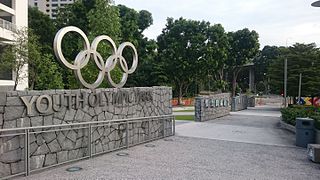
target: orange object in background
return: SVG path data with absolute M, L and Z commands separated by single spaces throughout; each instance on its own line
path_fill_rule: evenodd
M 180 105 L 187 106 L 193 106 L 194 104 L 194 98 L 183 98 L 182 100 L 182 104 Z M 171 102 L 172 104 L 172 106 L 178 106 L 178 98 L 173 98 Z

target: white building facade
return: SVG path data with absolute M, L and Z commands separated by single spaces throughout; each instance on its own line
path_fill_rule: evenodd
M 39 11 L 40 11 L 50 16 L 50 18 L 55 19 L 57 14 L 58 10 L 59 7 L 63 7 L 68 4 L 74 3 L 75 0 L 28 0 L 29 2 L 29 6 L 33 7 L 37 7 Z
M 28 27 L 28 2 L 25 0 L 0 0 L 0 54 L 6 45 L 7 46 L 11 44 L 15 41 L 15 36 L 16 30 Z M 14 86 L 15 82 L 14 83 L 15 76 L 13 71 L 8 69 L 0 72 L 0 91 L 12 90 L 13 86 Z M 17 90 L 24 90 L 28 88 L 28 67 L 29 66 L 25 65 L 22 70 L 20 81 L 19 81 L 17 86 Z M 1 64 L 1 58 L 0 61 Z

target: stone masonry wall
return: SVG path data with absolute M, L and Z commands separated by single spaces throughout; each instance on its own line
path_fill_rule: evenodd
M 228 115 L 230 112 L 230 94 L 228 93 L 223 93 L 221 94 L 212 95 L 208 96 L 204 96 L 196 97 L 195 104 L 195 119 L 196 121 L 201 122 L 215 119 L 216 118 Z
M 234 97 L 232 99 L 231 111 L 235 112 L 236 111 L 240 111 L 246 109 L 247 109 L 248 105 L 248 96 L 246 95 L 242 95 Z
M 56 164 L 89 156 L 89 130 L 88 125 L 77 125 L 78 123 L 96 121 L 120 120 L 122 119 L 168 115 L 172 115 L 172 109 L 171 103 L 172 95 L 172 90 L 168 87 L 151 87 L 149 88 L 98 89 L 94 91 L 84 89 L 78 90 L 60 90 L 38 91 L 28 91 L 24 92 L 12 91 L 0 94 L 0 129 L 7 129 L 23 127 L 29 127 L 46 126 L 66 124 L 71 126 L 60 128 L 52 128 L 48 127 L 39 129 L 30 129 L 29 141 L 30 149 L 29 153 L 30 159 L 30 171 Z M 169 118 L 162 121 L 155 119 L 140 121 L 134 121 L 113 123 L 93 124 L 91 128 L 91 154 L 96 154 L 110 151 L 121 148 L 126 146 L 126 136 L 128 136 L 128 145 L 133 145 L 148 140 L 172 134 L 172 122 Z M 5 132 L 0 134 L 0 178 L 24 172 L 25 146 L 25 138 L 24 134 L 18 135 L 10 135 L 2 137 L 9 133 Z M 24 133 L 24 131 L 13 131 L 12 133 Z

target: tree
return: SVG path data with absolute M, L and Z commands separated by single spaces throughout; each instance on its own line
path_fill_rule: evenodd
M 37 50 L 35 46 L 29 46 L 33 48 L 28 51 L 28 30 L 29 29 L 23 28 L 25 29 L 19 29 L 15 35 L 14 33 L 14 37 L 15 41 L 14 40 L 13 44 L 9 45 L 4 49 L 2 54 L 1 55 L 1 60 L 0 67 L 1 71 L 4 71 L 9 69 L 13 71 L 14 90 L 18 89 L 17 88 L 18 83 L 19 83 L 25 79 L 28 78 L 28 74 L 26 72 L 29 60 L 29 57 L 28 52 L 31 54 L 36 53 Z M 29 41 L 32 42 L 33 40 L 33 36 L 29 36 Z
M 153 20 L 152 15 L 149 11 L 144 10 L 140 10 L 142 11 L 139 11 L 138 24 L 139 30 L 141 34 L 142 32 L 153 24 Z
M 320 79 L 319 75 L 320 71 L 318 67 L 320 67 L 320 52 L 314 43 L 310 44 L 303 44 L 297 43 L 292 46 L 288 48 L 282 47 L 279 48 L 281 54 L 277 58 L 273 60 L 268 69 L 268 77 L 270 78 L 272 86 L 271 87 L 271 92 L 278 94 L 283 94 L 284 70 L 284 60 L 287 59 L 288 63 L 288 67 L 287 94 L 290 96 L 298 96 L 299 74 L 302 73 L 302 96 L 310 96 L 319 93 Z
M 215 81 L 215 85 L 217 89 L 224 90 L 226 89 L 225 77 L 224 77 L 226 66 L 226 62 L 228 55 L 229 45 L 228 38 L 227 34 L 221 24 L 216 24 L 207 28 L 207 35 L 206 50 L 204 56 L 205 61 L 202 62 L 206 63 L 200 66 L 206 69 L 204 70 L 207 71 L 209 75 L 213 76 Z M 201 76 L 205 78 L 205 75 Z
M 28 27 L 33 30 L 34 34 L 39 37 L 38 41 L 40 46 L 42 47 L 42 51 L 46 53 L 53 53 L 52 47 L 55 34 L 57 30 L 53 20 L 47 15 L 40 11 L 35 7 L 29 7 L 28 10 Z
M 47 48 L 40 45 L 39 38 L 38 36 L 34 34 L 33 30 L 29 28 L 29 32 L 28 34 L 29 38 L 28 45 L 28 51 L 29 59 L 28 63 L 29 85 L 29 89 L 41 90 L 52 89 L 61 89 L 64 87 L 61 70 L 52 55 L 43 51 L 43 48 Z
M 120 38 L 120 24 L 119 13 L 117 7 L 110 5 L 110 1 L 102 0 L 81 0 L 69 5 L 64 8 L 59 9 L 56 22 L 57 26 L 61 28 L 67 26 L 75 26 L 81 29 L 88 37 L 91 42 L 96 36 L 103 35 L 107 35 L 111 37 L 117 44 Z M 83 48 L 83 40 L 76 34 L 72 33 L 68 33 L 62 43 L 62 47 L 64 48 L 64 55 L 68 60 L 73 61 L 77 55 Z M 89 83 L 95 82 L 98 71 L 93 62 L 90 60 L 88 66 L 83 69 L 82 74 L 85 80 Z M 76 80 L 71 70 L 66 70 L 63 75 L 66 88 L 80 88 L 80 86 Z M 99 44 L 98 48 L 98 52 L 101 54 L 105 62 L 110 53 L 110 49 L 108 44 L 103 41 Z M 122 74 L 118 68 L 114 73 L 116 77 L 114 79 L 120 79 Z M 108 86 L 105 80 L 100 87 L 108 87 Z
M 157 50 L 157 44 L 154 40 L 150 40 L 143 35 L 144 30 L 150 26 L 153 22 L 151 13 L 145 10 L 137 11 L 133 9 L 127 7 L 123 5 L 118 5 L 119 12 L 120 16 L 121 30 L 121 36 L 122 42 L 127 41 L 132 42 L 135 46 L 137 50 L 139 57 L 139 64 L 135 72 L 136 73 L 131 74 L 127 82 L 127 86 L 152 86 L 156 85 L 160 82 L 158 74 L 156 69 L 157 63 L 156 59 L 157 53 L 156 48 Z M 131 57 L 125 54 L 128 63 L 132 63 L 130 61 Z
M 207 27 L 209 26 L 209 23 L 202 21 L 203 22 L 198 21 L 188 20 L 181 18 L 177 20 L 168 17 L 166 26 L 163 30 L 161 35 L 157 37 L 158 41 L 159 63 L 161 64 L 163 72 L 167 79 L 167 82 L 173 85 L 174 89 L 178 95 L 179 99 L 179 105 L 182 101 L 182 97 L 186 94 L 191 83 L 195 80 L 200 69 L 199 67 L 200 61 L 205 60 L 203 59 L 205 43 L 207 39 L 206 34 Z
M 29 69 L 29 73 L 30 75 L 33 71 L 35 76 L 33 80 L 34 81 L 29 81 L 30 83 L 33 82 L 34 84 L 32 89 L 40 90 L 55 89 L 61 89 L 64 87 L 63 80 L 61 72 L 61 68 L 55 63 L 54 62 L 54 57 L 50 54 L 43 54 L 41 57 L 40 61 L 34 62 L 35 64 L 35 69 Z
M 229 55 L 227 62 L 232 74 L 232 95 L 234 98 L 236 91 L 237 79 L 240 71 L 242 70 L 243 66 L 247 64 L 248 63 L 252 62 L 253 59 L 257 54 L 259 50 L 259 43 L 258 38 L 259 38 L 258 34 L 254 31 L 250 31 L 249 29 L 245 28 L 246 29 L 235 31 L 237 32 L 232 32 L 228 33 L 230 46 Z
M 29 7 L 28 12 L 29 39 L 28 47 L 29 51 L 29 60 L 28 64 L 29 80 L 29 88 L 38 90 L 63 88 L 64 85 L 62 79 L 62 71 L 57 62 L 53 56 L 53 51 L 52 47 L 55 34 L 57 30 L 53 20 L 47 15 L 43 13 L 36 8 Z
M 29 89 L 39 89 L 39 90 L 51 88 L 59 88 L 63 87 L 61 75 L 57 70 L 57 66 L 53 63 L 53 58 L 47 58 L 51 55 L 41 53 L 43 52 L 41 46 L 39 42 L 39 37 L 35 35 L 32 29 L 28 29 L 24 28 L 19 30 L 15 36 L 15 40 L 13 44 L 6 47 L 1 56 L 1 60 L 0 67 L 1 70 L 9 69 L 13 69 L 14 84 L 15 82 L 14 89 L 15 91 L 19 82 L 28 77 L 29 81 Z M 28 70 L 25 69 L 28 67 Z
M 253 59 L 255 71 L 255 82 L 257 83 L 266 81 L 266 79 L 265 79 L 267 74 L 268 68 L 273 60 L 279 57 L 280 53 L 280 51 L 278 47 L 274 46 L 265 46 L 257 57 Z

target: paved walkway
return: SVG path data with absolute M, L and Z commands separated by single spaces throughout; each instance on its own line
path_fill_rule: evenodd
M 289 132 L 279 128 L 279 122 L 280 116 L 279 107 L 275 106 L 262 106 L 264 107 L 250 108 L 246 110 L 238 112 L 232 112 L 230 116 L 226 116 L 221 118 L 210 121 L 204 122 L 192 122 L 188 123 L 184 122 L 182 123 L 178 122 L 176 129 L 177 135 L 181 136 L 202 138 L 222 140 L 249 143 L 269 145 L 288 146 L 294 146 L 295 138 L 293 134 Z
M 155 145 L 155 147 L 147 147 L 143 145 L 136 146 L 120 152 L 127 152 L 130 156 L 122 157 L 117 156 L 118 151 L 75 163 L 44 171 L 22 179 L 131 179 L 219 179 L 311 179 L 320 180 L 320 165 L 310 162 L 306 157 L 306 150 L 302 148 L 298 148 L 294 146 L 294 135 L 284 130 L 278 128 L 277 124 L 279 119 L 277 109 L 272 107 L 266 107 L 262 109 L 252 109 L 242 112 L 233 113 L 229 116 L 215 120 L 201 123 L 179 121 L 176 128 L 178 134 L 174 137 L 170 137 L 171 141 L 160 140 L 150 143 Z M 84 170 L 77 172 L 66 172 L 65 169 L 72 166 L 80 166 Z M 256 113 L 263 115 L 258 117 Z

